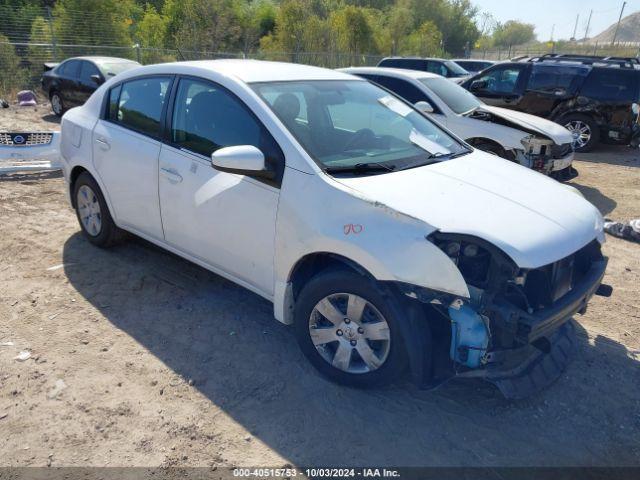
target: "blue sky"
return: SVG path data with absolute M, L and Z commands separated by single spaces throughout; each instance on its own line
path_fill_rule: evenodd
M 622 5 L 622 0 L 470 0 L 483 11 L 491 13 L 496 20 L 503 22 L 507 20 L 514 19 L 534 24 L 536 28 L 536 33 L 539 40 L 549 40 L 551 33 L 552 25 L 555 24 L 554 39 L 567 39 L 572 36 L 577 13 L 580 14 L 577 37 L 581 39 L 584 35 L 590 9 L 594 10 L 589 31 L 589 36 L 596 35 L 613 23 L 617 21 Z M 640 10 L 640 0 L 627 1 L 624 16 Z

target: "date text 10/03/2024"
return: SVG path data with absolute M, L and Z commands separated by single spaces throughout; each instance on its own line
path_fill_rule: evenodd
M 397 470 L 382 468 L 301 468 L 302 469 L 292 468 L 281 469 L 273 468 L 235 468 L 233 471 L 233 476 L 243 478 L 276 478 L 280 477 L 287 478 L 293 478 L 304 475 L 309 478 L 332 478 L 336 479 L 347 478 L 399 478 L 400 474 Z

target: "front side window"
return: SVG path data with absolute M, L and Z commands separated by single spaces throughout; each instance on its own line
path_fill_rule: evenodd
M 419 80 L 436 95 L 455 113 L 460 114 L 470 112 L 483 104 L 472 94 L 452 81 L 442 78 L 424 78 Z
M 448 71 L 446 67 L 443 63 L 434 61 L 428 61 L 427 64 L 427 69 L 426 69 L 428 72 L 437 74 L 446 77 L 448 73 Z
M 118 74 L 136 67 L 141 66 L 136 62 L 120 62 L 116 63 L 110 62 L 105 62 L 100 64 L 100 67 L 106 79 L 114 76 Z
M 457 77 L 470 75 L 469 74 L 469 72 L 465 69 L 456 63 L 452 61 L 446 61 L 445 64 L 447 69 L 450 74 L 449 76 Z
M 515 92 L 522 69 L 522 67 L 514 66 L 510 66 L 506 67 L 501 67 L 488 71 L 479 78 L 478 80 L 486 82 L 487 86 L 481 89 L 484 92 L 499 94 L 511 94 Z
M 80 79 L 83 83 L 87 84 L 91 84 L 95 85 L 95 83 L 91 77 L 92 75 L 96 75 L 100 76 L 100 72 L 96 66 L 92 63 L 88 61 L 83 61 L 80 72 Z
M 207 157 L 220 148 L 232 146 L 251 145 L 261 150 L 265 157 L 266 163 L 275 171 L 279 171 L 279 166 L 283 161 L 283 155 L 278 145 L 266 129 L 240 100 L 232 94 L 218 85 L 204 81 L 188 79 L 181 79 L 177 91 L 174 108 L 170 135 L 172 144 Z
M 110 106 L 109 119 L 115 122 L 144 134 L 156 137 L 160 135 L 160 123 L 162 112 L 171 80 L 169 77 L 150 77 L 128 81 L 110 91 Z M 112 97 L 119 90 L 118 100 Z
M 303 81 L 257 83 L 252 86 L 316 162 L 328 172 L 333 173 L 340 171 L 366 173 L 370 167 L 385 171 L 416 167 L 448 159 L 470 150 L 404 102 L 371 83 L 355 80 Z M 299 118 L 298 112 L 302 110 L 302 102 L 307 113 L 306 122 Z

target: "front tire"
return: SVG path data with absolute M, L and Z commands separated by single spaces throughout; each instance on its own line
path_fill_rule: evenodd
M 294 327 L 297 340 L 303 353 L 320 373 L 337 383 L 359 387 L 383 386 L 397 380 L 406 368 L 407 357 L 399 323 L 405 313 L 392 293 L 388 292 L 375 282 L 361 275 L 346 269 L 332 269 L 321 273 L 311 279 L 300 293 L 296 302 Z
M 94 245 L 104 248 L 111 246 L 117 242 L 121 236 L 121 231 L 114 223 L 102 193 L 94 178 L 88 172 L 84 172 L 79 175 L 74 185 L 73 194 L 74 203 L 77 217 L 84 235 Z

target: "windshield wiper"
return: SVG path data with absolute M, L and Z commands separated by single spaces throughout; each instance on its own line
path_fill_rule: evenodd
M 419 167 L 441 162 L 446 159 L 453 159 L 467 154 L 471 152 L 471 150 L 463 150 L 458 152 L 452 153 L 433 153 L 420 160 L 406 165 L 398 170 L 405 170 Z
M 330 167 L 326 167 L 324 171 L 327 173 L 353 173 L 357 174 L 362 173 L 366 173 L 378 171 L 391 171 L 395 170 L 396 166 L 394 165 L 387 165 L 382 163 L 376 162 L 368 162 L 364 163 L 358 163 L 354 165 L 350 165 Z

